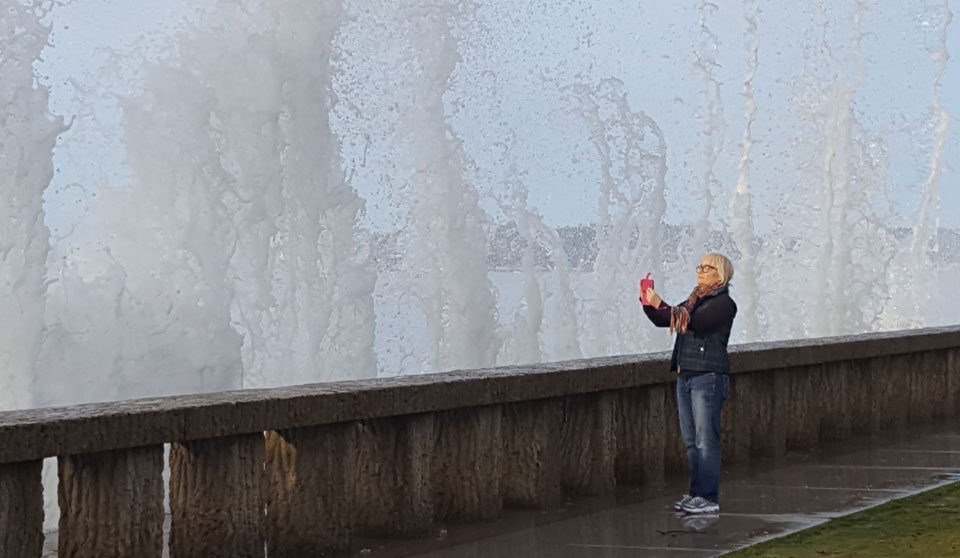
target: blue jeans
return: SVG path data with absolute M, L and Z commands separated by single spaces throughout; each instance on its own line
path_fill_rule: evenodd
M 686 448 L 689 463 L 691 478 L 689 494 L 694 497 L 701 497 L 718 504 L 719 480 L 721 469 L 721 418 L 722 408 L 729 392 L 729 376 L 725 374 L 708 373 L 701 375 L 677 379 L 677 398 L 682 438 Z

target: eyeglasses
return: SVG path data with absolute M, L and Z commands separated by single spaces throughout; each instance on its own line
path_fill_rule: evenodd
M 698 265 L 696 269 L 697 272 L 699 273 L 711 271 L 716 271 L 717 269 L 716 267 L 708 265 Z

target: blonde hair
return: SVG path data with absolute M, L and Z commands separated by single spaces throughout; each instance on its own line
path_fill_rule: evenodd
M 716 268 L 721 280 L 720 285 L 727 286 L 734 275 L 734 268 L 732 263 L 728 258 L 721 254 L 717 253 L 711 253 L 704 256 L 702 261 Z

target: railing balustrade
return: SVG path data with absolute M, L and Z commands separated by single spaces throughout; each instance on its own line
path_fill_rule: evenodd
M 354 537 L 417 537 L 441 522 L 490 520 L 506 507 L 556 507 L 563 498 L 610 493 L 617 484 L 656 483 L 672 472 L 685 470 L 685 454 L 680 444 L 668 354 L 660 353 L 427 375 L 173 397 L 0 413 L 0 557 L 38 558 L 43 545 L 42 459 L 58 457 L 59 555 L 66 558 L 161 558 L 163 543 L 163 445 L 169 442 L 170 558 L 263 558 L 265 546 L 271 558 L 302 557 L 347 550 Z M 826 441 L 889 430 L 904 424 L 957 415 L 960 410 L 960 326 L 832 338 L 744 345 L 732 348 L 733 385 L 723 420 L 726 461 L 779 456 Z

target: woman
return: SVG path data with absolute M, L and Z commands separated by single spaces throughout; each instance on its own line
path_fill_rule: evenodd
M 698 284 L 685 302 L 676 306 L 666 305 L 652 288 L 646 291 L 648 304 L 643 307 L 648 318 L 658 327 L 668 327 L 677 334 L 671 359 L 671 371 L 677 371 L 677 398 L 682 438 L 686 447 L 691 477 L 689 493 L 674 505 L 676 510 L 692 514 L 719 513 L 718 487 L 721 468 L 721 411 L 728 394 L 730 368 L 727 347 L 737 307 L 728 292 L 728 285 L 733 276 L 733 266 L 729 259 L 719 254 L 707 254 L 697 268 Z

